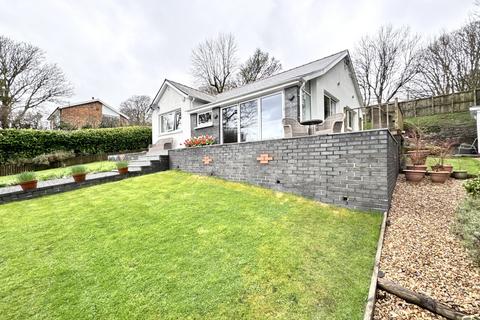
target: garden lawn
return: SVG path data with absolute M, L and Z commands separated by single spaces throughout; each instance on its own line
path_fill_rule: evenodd
M 405 121 L 414 125 L 420 128 L 425 133 L 435 132 L 439 132 L 443 128 L 447 127 L 464 126 L 470 126 L 475 127 L 475 120 L 468 111 L 463 112 L 446 113 L 415 117 L 405 118 Z
M 53 179 L 62 178 L 70 175 L 70 167 L 66 167 L 58 168 L 36 171 L 37 179 L 41 181 Z M 81 165 L 87 167 L 87 172 L 91 173 L 100 172 L 107 172 L 116 169 L 116 165 L 115 162 L 109 161 L 101 161 Z M 0 177 L 0 187 L 5 186 L 16 184 L 16 175 L 9 175 Z
M 480 175 L 480 158 L 464 157 L 455 157 L 453 158 L 446 158 L 444 161 L 445 164 L 450 164 L 453 166 L 453 170 L 466 170 L 469 174 L 476 175 Z M 434 157 L 428 157 L 426 164 L 430 167 L 439 162 L 438 158 Z
M 377 213 L 360 212 L 326 205 L 300 197 L 248 185 L 174 171 L 167 171 L 26 201 L 0 205 L 0 317 L 8 319 L 252 319 L 362 319 L 371 275 L 382 216 Z

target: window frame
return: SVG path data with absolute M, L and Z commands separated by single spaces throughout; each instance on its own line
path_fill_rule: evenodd
M 330 101 L 330 107 L 329 105 L 330 111 L 330 116 L 334 114 L 336 113 L 337 104 L 339 101 L 339 100 L 325 90 L 324 91 L 324 95 L 323 100 L 324 98 L 323 109 L 323 115 L 324 121 L 327 117 L 326 114 L 325 103 L 325 99 L 331 100 Z M 336 110 L 334 111 L 336 112 L 332 113 L 332 101 L 333 103 L 333 108 Z
M 197 113 L 196 118 L 196 124 L 197 124 L 195 128 L 203 128 L 208 127 L 213 125 L 213 110 L 210 110 L 208 111 Z M 208 114 L 209 112 L 210 114 L 210 120 L 211 121 L 200 124 L 200 115 Z
M 353 109 L 347 106 L 347 107 L 344 108 L 345 118 L 345 128 L 351 131 L 353 131 L 353 125 L 352 125 L 355 120 L 354 117 L 355 115 Z
M 256 101 L 257 105 L 257 118 L 258 116 L 257 125 L 257 135 L 259 139 L 254 141 L 263 141 L 262 134 L 262 127 L 261 118 L 262 120 L 261 111 L 261 99 L 264 98 L 281 94 L 281 103 L 282 119 L 285 118 L 285 90 L 280 90 L 282 91 L 278 91 L 257 97 L 252 99 L 248 99 L 242 100 L 236 103 L 227 105 L 219 108 L 220 110 L 220 144 L 224 144 L 223 139 L 223 109 L 232 107 L 236 107 L 237 111 L 238 118 L 237 129 L 237 143 L 242 143 L 251 142 L 253 141 L 249 141 L 241 142 L 241 137 L 240 104 L 246 103 L 252 101 Z
M 160 114 L 159 115 L 159 123 L 160 131 L 159 129 L 160 134 L 169 134 L 179 132 L 182 130 L 182 125 L 181 121 L 182 115 L 181 109 L 176 109 Z M 173 126 L 172 130 L 164 131 L 163 130 L 163 118 L 167 116 L 173 114 Z M 180 115 L 180 124 L 178 127 L 177 122 L 177 114 Z

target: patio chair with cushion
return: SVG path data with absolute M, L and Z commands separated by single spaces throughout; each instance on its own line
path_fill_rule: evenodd
M 300 136 L 305 136 L 309 134 L 308 126 L 305 126 L 299 123 L 296 119 L 290 118 L 286 118 L 282 119 L 282 121 L 283 126 L 284 130 L 284 137 L 287 138 L 295 137 Z
M 337 113 L 327 117 L 323 123 L 315 126 L 314 131 L 314 135 L 318 135 L 341 132 L 345 116 L 345 114 L 343 113 Z

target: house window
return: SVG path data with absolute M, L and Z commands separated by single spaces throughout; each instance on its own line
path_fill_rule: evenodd
M 258 134 L 258 104 L 256 99 L 251 101 L 245 102 L 240 104 L 240 141 L 242 142 L 249 141 L 253 141 L 257 140 Z
M 223 108 L 221 112 L 221 121 L 222 125 L 221 140 L 222 143 L 228 143 L 241 142 L 280 138 L 283 138 L 283 128 L 282 124 L 283 112 L 283 98 L 282 93 L 277 93 L 272 95 L 261 97 L 257 99 L 240 103 L 240 104 Z
M 203 127 L 212 125 L 212 111 L 210 111 L 206 112 L 197 114 L 197 127 Z
M 354 118 L 354 111 L 347 107 L 344 111 L 345 115 L 345 127 L 351 130 L 352 128 L 353 130 Z
M 324 95 L 324 119 L 325 119 L 332 115 L 336 113 L 336 100 L 330 96 L 328 95 Z
M 176 110 L 171 112 L 160 115 L 161 131 L 163 133 L 175 131 L 181 129 L 181 112 L 180 110 Z
M 310 81 L 307 81 L 303 87 L 302 88 L 300 93 L 301 97 L 301 121 L 311 120 L 311 88 Z

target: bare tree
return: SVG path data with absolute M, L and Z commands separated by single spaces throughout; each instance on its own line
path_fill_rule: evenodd
M 417 96 L 428 95 L 439 95 L 468 90 L 480 87 L 480 21 L 471 21 L 460 29 L 449 33 L 445 32 L 430 42 L 422 52 L 420 67 L 420 72 L 414 83 L 413 87 Z
M 380 27 L 376 35 L 363 37 L 357 45 L 354 55 L 354 62 L 359 80 L 359 84 L 363 93 L 365 102 L 369 104 L 373 102 L 380 103 L 388 102 L 402 91 L 409 84 L 419 71 L 418 64 L 419 51 L 418 49 L 420 37 L 416 35 L 412 35 L 407 27 L 395 29 L 390 25 Z
M 39 48 L 23 42 L 17 42 L 6 37 L 0 35 L 0 86 L 2 87 L 0 93 L 1 108 L 0 113 L 0 124 L 1 128 L 6 128 L 17 125 L 29 111 L 40 106 L 45 103 L 59 103 L 61 98 L 70 96 L 73 91 L 71 86 L 67 81 L 61 69 L 56 64 L 46 64 L 45 59 L 44 52 Z
M 209 39 L 204 42 L 199 44 L 196 48 L 192 50 L 192 73 L 201 89 L 209 93 L 216 94 L 221 93 L 230 88 L 235 86 L 233 79 L 237 66 L 237 59 L 236 55 L 237 47 L 233 34 L 221 34 L 215 39 Z
M 141 125 L 145 125 L 149 123 L 149 118 L 148 109 L 151 103 L 151 97 L 144 95 L 134 95 L 129 98 L 125 101 L 120 104 L 120 111 L 128 116 L 130 120 L 130 124 Z
M 279 60 L 274 57 L 270 57 L 269 53 L 261 51 L 258 47 L 252 56 L 248 58 L 246 62 L 240 66 L 239 72 L 237 76 L 238 80 L 238 86 L 244 85 L 270 76 L 276 73 L 282 69 L 282 66 Z

